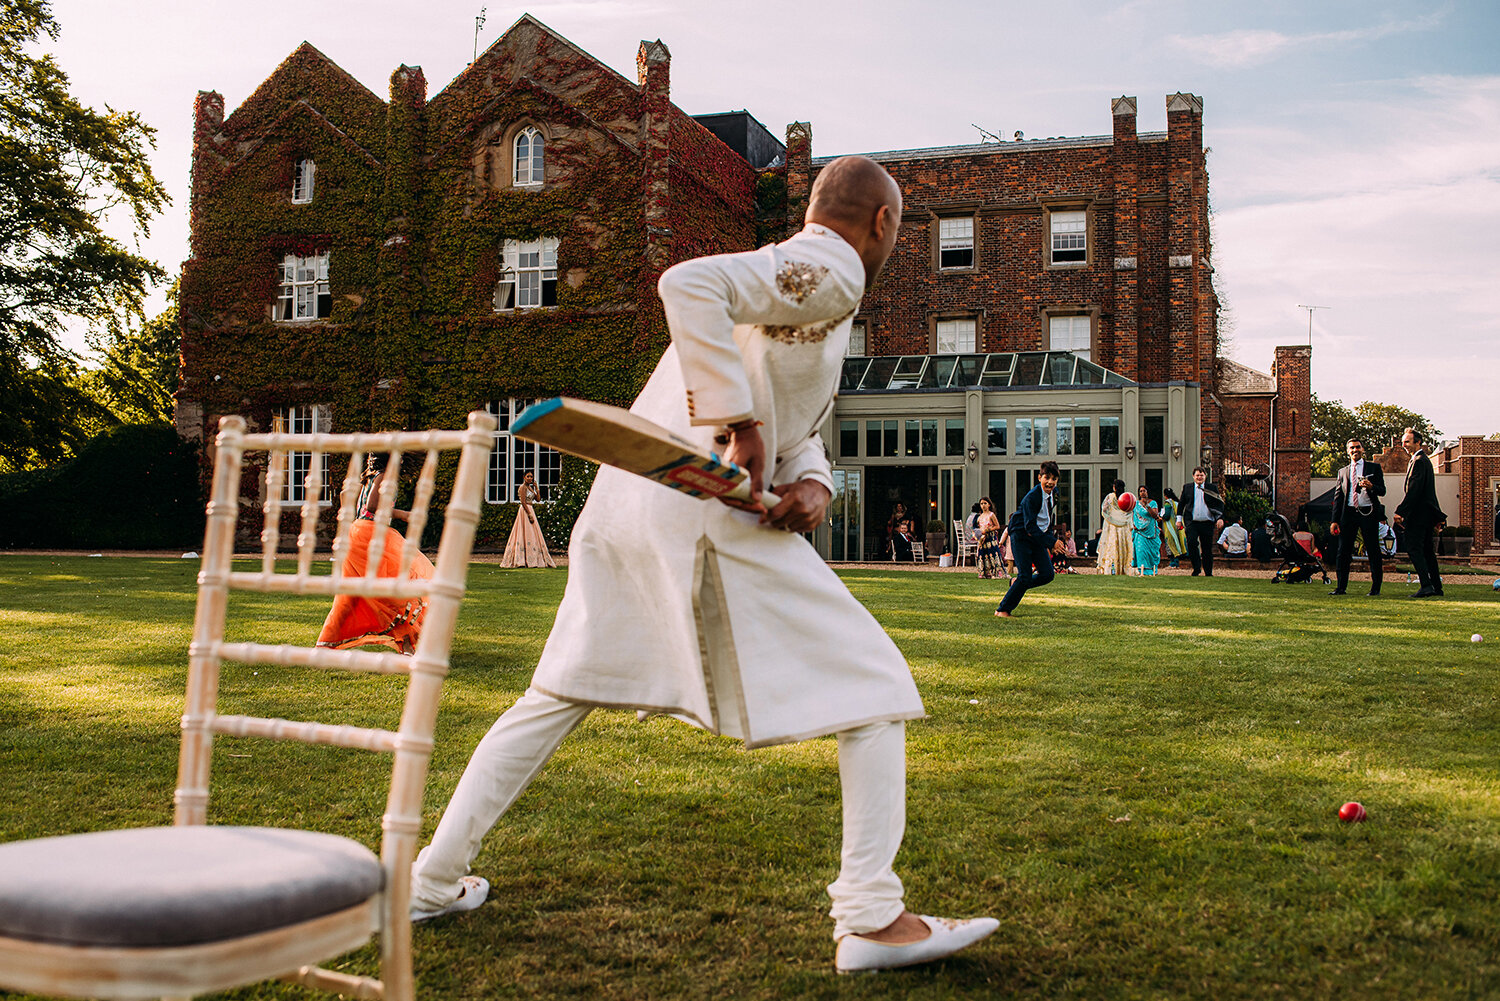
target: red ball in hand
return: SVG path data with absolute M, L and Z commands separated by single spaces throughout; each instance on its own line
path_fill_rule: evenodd
M 1346 823 L 1356 823 L 1363 822 L 1367 817 L 1367 813 L 1364 807 L 1358 802 L 1351 801 L 1343 804 L 1338 813 L 1339 819 Z
M 1128 513 L 1132 511 L 1136 503 L 1136 498 L 1129 492 L 1124 492 L 1117 496 L 1118 507 L 1124 512 Z

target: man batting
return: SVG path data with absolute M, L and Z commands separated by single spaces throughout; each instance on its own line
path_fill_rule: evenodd
M 833 487 L 829 462 L 818 430 L 831 408 L 855 310 L 895 245 L 903 201 L 895 181 L 872 159 L 844 156 L 822 169 L 811 193 L 805 229 L 784 243 L 747 253 L 700 258 L 671 267 L 658 283 L 673 341 L 631 410 L 701 445 L 718 448 L 751 473 L 753 498 L 770 482 L 781 501 L 769 510 L 703 503 L 615 469 L 603 467 L 572 535 L 567 590 L 530 687 L 480 741 L 432 839 L 413 866 L 413 916 L 416 920 L 478 907 L 489 885 L 468 871 L 484 837 L 573 728 L 596 706 L 670 714 L 756 747 L 837 734 L 844 838 L 840 873 L 828 889 L 840 972 L 907 966 L 949 955 L 992 933 L 995 919 L 927 919 L 905 910 L 903 885 L 891 867 L 906 825 L 904 721 L 924 714 L 905 660 L 880 626 L 801 537 L 823 520 Z

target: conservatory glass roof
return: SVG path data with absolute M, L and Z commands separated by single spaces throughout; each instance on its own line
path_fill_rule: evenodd
M 1067 352 L 1016 352 L 1010 353 L 851 357 L 844 360 L 839 389 L 840 393 L 1016 387 L 1133 385 L 1132 380 Z

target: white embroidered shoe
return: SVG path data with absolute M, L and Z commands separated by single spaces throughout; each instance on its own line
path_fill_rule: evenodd
M 919 919 L 927 925 L 931 932 L 927 938 L 911 943 L 893 945 L 874 941 L 851 934 L 839 940 L 835 960 L 836 970 L 840 973 L 898 968 L 945 958 L 988 936 L 998 928 L 999 920 L 988 917 L 958 920 L 919 915 Z
M 461 913 L 478 908 L 485 900 L 489 891 L 489 882 L 481 876 L 466 875 L 460 878 L 461 889 L 458 897 L 447 906 L 432 910 L 422 910 L 414 902 L 410 909 L 410 920 L 415 923 L 457 913 Z

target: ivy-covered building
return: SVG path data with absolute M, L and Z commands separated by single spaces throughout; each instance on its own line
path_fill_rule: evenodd
M 508 437 L 507 423 L 529 399 L 562 394 L 628 404 L 668 342 L 654 283 L 666 266 L 690 256 L 754 248 L 757 237 L 757 173 L 746 159 L 670 101 L 670 53 L 660 41 L 640 44 L 636 80 L 630 81 L 527 15 L 445 88 L 429 98 L 421 69 L 402 65 L 392 75 L 387 99 L 375 95 L 308 43 L 301 46 L 231 115 L 217 92 L 200 92 L 196 101 L 191 204 L 191 254 L 182 275 L 183 359 L 175 420 L 181 434 L 208 440 L 220 414 L 244 413 L 253 427 L 343 431 L 463 425 L 465 412 L 487 406 L 500 417 L 481 539 L 503 540 L 522 473 L 534 472 L 547 500 L 557 494 L 565 465 L 557 454 Z M 300 501 L 309 457 L 294 457 L 286 500 Z M 736 124 L 733 113 L 713 122 L 721 131 Z

